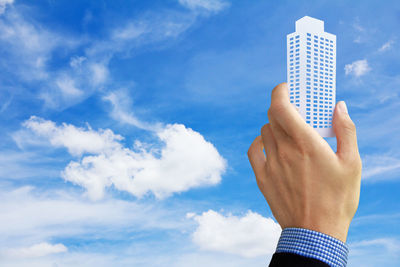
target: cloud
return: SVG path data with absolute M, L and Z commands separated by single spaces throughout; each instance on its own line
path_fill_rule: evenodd
M 109 153 L 103 153 L 99 155 L 85 157 L 79 162 L 71 162 L 63 172 L 63 177 L 67 180 L 84 187 L 88 190 L 89 196 L 93 199 L 98 199 L 103 196 L 105 187 L 113 185 L 116 189 L 126 191 L 140 198 L 148 192 L 152 192 L 157 198 L 164 198 L 176 192 L 183 192 L 195 187 L 218 184 L 225 169 L 225 162 L 212 144 L 208 142 L 198 133 L 179 124 L 169 125 L 163 130 L 157 133 L 158 137 L 166 146 L 157 152 L 147 151 L 141 148 L 141 143 L 136 143 L 137 152 L 124 148 L 113 150 Z
M 82 95 L 83 93 L 80 89 L 76 88 L 75 83 L 75 81 L 68 77 L 64 77 L 55 81 L 58 87 L 64 95 L 73 97 Z
M 397 239 L 391 238 L 377 238 L 379 239 L 365 240 L 351 243 L 351 247 L 354 248 L 359 248 L 373 246 L 379 246 L 385 248 L 387 251 L 392 252 L 400 252 L 400 243 Z
M 390 40 L 388 41 L 381 46 L 378 50 L 379 52 L 383 52 L 389 50 L 391 48 L 394 43 L 394 41 L 392 40 Z
M 11 12 L 7 12 L 4 16 L 0 17 L 0 44 L 4 52 L 2 55 L 8 63 L 7 65 L 2 65 L 2 68 L 6 68 L 8 72 L 23 80 L 32 82 L 33 81 L 47 79 L 49 75 L 46 69 L 46 62 L 50 59 L 52 51 L 58 47 L 63 46 L 70 46 L 71 42 L 60 36 L 37 25 L 35 25 L 25 20 L 23 15 L 19 14 L 15 9 Z
M 13 96 L 12 95 L 7 98 L 9 99 L 5 99 L 3 103 L 0 103 L 0 113 L 3 113 L 6 109 L 7 111 L 7 109 L 11 103 L 13 99 Z
M 139 37 L 144 34 L 149 33 L 151 30 L 147 24 L 141 21 L 139 22 L 132 22 L 128 23 L 125 27 L 121 28 L 116 28 L 112 33 L 111 37 L 115 40 L 120 40 L 127 41 L 135 39 Z
M 53 31 L 46 25 L 32 19 L 29 13 L 29 8 L 23 9 L 13 9 L 0 17 L 0 45 L 2 49 L 2 60 L 8 64 L 0 65 L 2 72 L 11 74 L 12 86 L 16 83 L 24 87 L 28 84 L 36 89 L 31 92 L 34 99 L 38 98 L 44 102 L 47 108 L 62 110 L 82 101 L 98 90 L 104 88 L 107 83 L 113 82 L 113 78 L 110 74 L 109 62 L 112 58 L 120 56 L 128 57 L 133 53 L 138 53 L 139 49 L 145 45 L 164 46 L 168 40 L 174 40 L 194 24 L 197 20 L 197 15 L 192 12 L 182 12 L 166 9 L 155 12 L 151 11 L 145 12 L 134 18 L 122 21 L 118 27 L 111 27 L 101 41 L 81 36 L 76 36 L 66 33 Z M 66 64 L 52 64 L 54 60 L 69 62 Z M 10 1 L 1 0 L 0 4 L 4 6 Z M 78 48 L 82 51 L 81 55 L 76 55 Z
M 363 159 L 363 169 L 362 178 L 368 180 L 387 180 L 393 178 L 400 178 L 399 172 L 400 168 L 400 159 L 392 156 L 382 155 L 366 155 Z
M 72 58 L 71 56 L 70 62 L 70 66 L 73 68 L 77 68 L 81 66 L 82 66 L 82 64 L 86 59 L 87 61 L 87 58 L 83 56 L 73 56 Z
M 198 267 L 206 265 L 211 267 L 224 266 L 264 266 L 270 256 L 259 258 L 248 258 L 237 255 L 216 253 L 212 251 L 199 251 L 197 247 L 188 240 L 189 234 L 193 226 L 193 222 L 184 218 L 186 213 L 193 210 L 193 202 L 182 199 L 164 202 L 154 201 L 132 201 L 113 198 L 106 198 L 101 201 L 89 202 L 74 190 L 56 188 L 43 190 L 39 187 L 22 187 L 14 188 L 6 187 L 0 182 L 0 212 L 2 216 L 0 223 L 0 256 L 4 265 L 9 266 L 71 266 L 84 261 L 86 266 L 171 266 L 178 267 L 191 266 Z M 31 244 L 39 244 L 44 242 L 54 245 L 61 243 L 69 249 L 63 253 L 56 253 L 34 258 L 24 258 L 20 256 L 7 254 L 11 250 L 17 251 L 21 248 L 29 248 Z
M 351 266 L 359 266 L 372 267 L 381 265 L 388 266 L 398 266 L 400 249 L 400 243 L 398 239 L 394 238 L 374 238 L 376 239 L 364 240 L 349 243 L 350 251 L 348 265 Z
M 59 170 L 57 167 L 57 162 L 59 159 L 42 155 L 38 157 L 37 153 L 31 152 L 27 152 L 8 150 L 2 150 L 0 153 L 0 180 L 6 181 L 10 181 L 14 179 L 26 179 L 31 180 L 40 179 L 44 179 L 48 177 L 57 177 L 59 174 Z M 42 164 L 45 160 L 46 164 Z M 23 138 L 21 135 L 19 138 Z
M 126 260 L 135 263 L 128 266 L 143 266 L 143 261 L 150 262 L 145 266 L 156 266 L 157 260 L 172 260 L 170 252 L 177 253 L 176 258 L 180 256 L 182 251 L 173 249 L 177 247 L 187 247 L 187 233 L 191 226 L 190 221 L 184 219 L 186 212 L 194 208 L 181 200 L 177 202 L 171 201 L 167 203 L 156 201 L 134 201 L 106 198 L 101 201 L 89 202 L 76 191 L 65 188 L 46 188 L 26 186 L 17 188 L 6 186 L 0 181 L 0 212 L 2 216 L 0 223 L 0 254 L 1 262 L 7 266 L 51 266 L 55 261 L 62 266 L 71 266 L 72 262 L 85 262 L 85 266 L 127 266 Z M 61 243 L 68 247 L 67 253 L 48 254 L 38 258 L 22 258 L 21 252 L 27 250 L 33 244 L 39 244 L 44 242 L 54 245 Z M 161 241 L 159 237 L 160 233 L 174 234 L 174 237 Z M 99 261 L 93 262 L 92 258 L 98 255 L 105 263 Z M 156 253 L 161 259 L 155 258 L 155 246 L 159 248 Z M 164 251 L 170 245 L 172 251 Z M 38 264 L 39 261 L 47 264 Z
M 125 90 L 118 90 L 110 93 L 103 97 L 103 100 L 108 101 L 112 105 L 112 109 L 110 113 L 112 118 L 120 122 L 131 125 L 137 127 L 141 129 L 154 131 L 162 128 L 161 124 L 156 123 L 152 124 L 139 120 L 131 110 L 132 103 L 131 99 Z
M 82 39 L 72 36 L 68 33 L 62 33 L 53 31 L 29 18 L 29 8 L 21 10 L 15 8 L 0 17 L 0 44 L 2 51 L 2 57 L 7 64 L 1 64 L 0 68 L 3 73 L 8 73 L 9 78 L 4 80 L 7 86 L 8 79 L 11 87 L 22 87 L 24 97 L 29 98 L 29 101 L 39 99 L 45 102 L 46 107 L 55 108 L 64 107 L 76 103 L 85 99 L 92 90 L 86 81 L 91 79 L 94 74 L 90 71 L 85 69 L 84 64 L 81 64 L 81 68 L 52 64 L 54 55 L 61 51 L 63 52 L 57 55 L 68 58 L 70 51 L 75 51 L 76 48 L 84 43 Z M 79 88 L 86 88 L 85 92 Z
M 357 16 L 352 24 L 352 27 L 354 31 L 353 34 L 355 38 L 354 38 L 353 42 L 356 43 L 365 43 L 368 38 L 368 32 L 366 28 L 361 25 L 359 16 L 358 18 Z
M 230 6 L 229 2 L 228 2 L 221 0 L 179 0 L 179 3 L 189 9 L 193 10 L 197 10 L 202 9 L 211 12 L 218 12 Z
M 141 15 L 132 19 L 124 21 L 120 26 L 112 28 L 109 32 L 107 37 L 103 41 L 91 43 L 86 50 L 86 57 L 91 58 L 118 57 L 118 56 L 129 57 L 134 53 L 136 54 L 142 46 L 147 46 L 160 48 L 175 40 L 179 36 L 185 32 L 197 21 L 198 15 L 191 12 L 179 12 L 172 10 L 161 10 L 157 12 L 150 11 L 145 12 Z
M 70 162 L 62 173 L 64 179 L 86 188 L 90 198 L 94 200 L 102 199 L 105 188 L 113 186 L 118 190 L 126 191 L 139 198 L 151 191 L 158 198 L 165 198 L 174 193 L 186 191 L 192 188 L 209 185 L 215 185 L 219 183 L 226 168 L 226 161 L 212 144 L 206 141 L 202 135 L 181 124 L 169 124 L 155 132 L 161 148 L 152 148 L 146 149 L 147 144 L 136 141 L 133 149 L 126 148 L 120 142 L 124 137 L 114 134 L 110 129 L 95 131 L 91 129 L 78 128 L 72 125 L 64 124 L 58 126 L 53 122 L 36 117 L 32 117 L 22 125 L 37 135 L 48 140 L 55 147 L 65 147 L 71 155 L 76 156 L 87 154 L 80 160 Z
M 13 88 L 17 84 L 25 89 L 28 85 L 33 88 L 30 96 L 23 95 L 30 100 L 40 99 L 47 108 L 61 110 L 81 102 L 97 91 L 102 90 L 109 84 L 115 84 L 109 68 L 109 63 L 113 58 L 124 57 L 129 57 L 140 52 L 140 47 L 149 46 L 146 50 L 154 48 L 159 49 L 176 40 L 194 24 L 202 14 L 198 12 L 185 12 L 181 10 L 165 9 L 154 11 L 144 11 L 133 18 L 121 20 L 116 26 L 105 27 L 106 31 L 102 40 L 91 39 L 86 36 L 73 35 L 69 32 L 54 31 L 47 25 L 42 24 L 34 19 L 30 14 L 31 10 L 28 5 L 23 8 L 14 8 L 0 17 L 0 45 L 2 49 L 2 60 L 8 64 L 0 64 L 0 70 L 4 73 L 10 73 L 9 83 Z M 229 5 L 224 1 L 202 1 L 184 1 L 185 5 L 192 8 L 215 12 Z M 0 11 L 4 11 L 5 5 L 13 2 L 9 0 L 0 0 Z M 67 62 L 67 64 L 53 64 L 54 61 Z M 77 55 L 77 50 L 83 53 Z
M 67 252 L 68 249 L 64 245 L 60 243 L 56 244 L 50 244 L 46 242 L 42 242 L 42 243 L 35 244 L 29 247 L 26 247 L 10 249 L 6 250 L 4 254 L 9 257 L 22 258 L 33 258 L 46 256 L 50 254 L 60 253 L 65 252 Z
M 353 75 L 353 76 L 358 78 L 367 73 L 371 70 L 366 59 L 362 59 L 364 60 L 357 60 L 350 64 L 346 64 L 344 70 L 345 68 L 345 74 L 348 75 Z
M 0 15 L 4 13 L 7 5 L 9 5 L 13 4 L 14 0 L 0 0 Z
M 136 232 L 143 233 L 147 230 L 162 229 L 170 230 L 179 229 L 183 230 L 186 226 L 181 224 L 176 218 L 184 215 L 184 211 L 170 207 L 166 208 L 161 205 L 155 206 L 150 203 L 141 203 L 110 198 L 95 202 L 89 202 L 76 192 L 65 189 L 49 189 L 43 190 L 30 186 L 12 188 L 1 185 L 0 190 L 0 199 L 2 204 L 0 208 L 2 219 L 0 223 L 0 234 L 2 238 L 0 242 L 0 248 L 13 247 L 19 247 L 23 243 L 37 243 L 57 237 L 67 238 L 72 237 L 89 238 L 95 234 L 105 239 L 121 237 L 121 232 L 129 231 L 131 233 Z M 123 238 L 127 238 L 125 234 L 122 234 Z
M 30 130 L 39 136 L 47 139 L 53 147 L 63 147 L 67 148 L 69 153 L 74 156 L 79 156 L 85 153 L 94 154 L 106 153 L 108 151 L 118 149 L 122 146 L 117 142 L 123 139 L 123 137 L 119 135 L 115 135 L 110 129 L 95 131 L 91 129 L 78 128 L 72 125 L 64 124 L 58 126 L 53 122 L 34 116 L 31 117 L 31 118 L 23 123 L 23 126 Z
M 365 28 L 364 27 L 360 25 L 360 20 L 358 16 L 357 18 L 356 16 L 355 21 L 352 25 L 354 29 L 358 32 L 365 32 Z
M 94 86 L 97 86 L 105 83 L 108 77 L 108 73 L 109 75 L 107 64 L 109 63 L 101 63 L 97 62 L 95 63 L 91 63 L 89 66 L 89 67 L 91 74 L 91 81 Z
M 231 215 L 225 216 L 212 210 L 210 210 L 199 215 L 189 213 L 186 217 L 193 218 L 198 222 L 198 227 L 192 236 L 193 242 L 197 244 L 201 249 L 228 253 L 240 255 L 246 257 L 251 257 L 264 256 L 273 253 L 280 235 L 281 227 L 270 218 L 266 218 L 255 212 L 248 211 L 246 215 L 239 217 Z

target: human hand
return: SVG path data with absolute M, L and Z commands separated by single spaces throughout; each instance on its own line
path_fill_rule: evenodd
M 349 116 L 344 102 L 338 102 L 335 109 L 332 124 L 337 140 L 337 152 L 335 153 L 324 139 L 309 125 L 304 120 L 289 100 L 287 84 L 283 83 L 274 88 L 271 95 L 271 103 L 268 113 L 269 122 L 262 127 L 260 136 L 255 139 L 248 151 L 248 157 L 256 177 L 258 186 L 268 203 L 274 216 L 282 228 L 295 227 L 308 229 L 327 234 L 346 243 L 347 234 L 350 223 L 357 209 L 359 200 L 362 164 L 358 150 L 355 126 Z

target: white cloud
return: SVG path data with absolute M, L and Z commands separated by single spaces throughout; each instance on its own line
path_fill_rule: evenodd
M 28 152 L 8 150 L 2 150 L 0 153 L 0 180 L 6 180 L 10 181 L 12 179 L 35 179 L 37 178 L 44 179 L 47 177 L 57 177 L 59 174 L 59 170 L 57 168 L 55 163 L 59 160 L 52 157 L 48 157 L 44 155 L 38 157 L 37 153 L 32 152 Z M 48 164 L 44 168 L 42 164 L 45 160 Z M 19 138 L 23 138 L 21 135 Z
M 357 16 L 352 24 L 352 26 L 354 30 L 354 35 L 355 39 L 353 41 L 356 43 L 365 43 L 368 38 L 368 32 L 365 27 L 362 26 L 360 22 L 360 18 L 358 17 Z
M 92 72 L 86 69 L 82 71 L 76 67 L 69 66 L 51 67 L 50 69 L 48 63 L 51 62 L 54 52 L 62 50 L 62 54 L 68 56 L 68 53 L 79 45 L 83 43 L 83 41 L 66 33 L 55 32 L 29 18 L 29 9 L 24 10 L 24 14 L 15 8 L 4 14 L 0 22 L 0 45 L 3 49 L 2 58 L 8 64 L 3 64 L 1 70 L 11 75 L 10 80 L 12 80 L 24 90 L 27 83 L 37 90 L 29 90 L 29 95 L 24 91 L 23 95 L 36 99 L 42 99 L 47 107 L 56 108 L 76 103 L 86 98 L 91 90 L 86 89 L 89 80 L 90 82 L 92 76 Z M 82 91 L 78 88 L 85 88 L 88 93 Z M 79 62 L 71 62 L 70 64 L 78 63 Z M 17 87 L 14 83 L 13 87 Z
M 357 17 L 355 21 L 352 25 L 354 29 L 358 32 L 365 32 L 365 28 L 364 27 L 360 25 L 359 18 Z
M 91 72 L 91 80 L 94 86 L 97 86 L 102 84 L 105 83 L 108 77 L 108 69 L 107 64 L 101 63 L 93 63 L 89 65 L 89 68 Z
M 143 22 L 131 22 L 126 25 L 126 26 L 122 28 L 118 28 L 113 31 L 111 37 L 115 40 L 130 40 L 135 39 L 146 33 L 147 33 L 151 30 L 148 28 L 147 24 Z
M 128 111 L 132 105 L 131 99 L 124 90 L 120 90 L 118 91 L 112 92 L 107 95 L 103 97 L 103 100 L 110 102 L 112 106 L 112 109 L 110 113 L 112 118 L 118 121 L 137 127 L 141 129 L 149 130 L 153 130 L 156 128 L 160 128 L 160 126 L 150 124 L 143 122 L 136 117 L 132 112 Z
M 0 15 L 4 13 L 7 5 L 11 5 L 14 1 L 15 0 L 0 0 Z
M 348 75 L 352 75 L 356 77 L 360 77 L 365 74 L 371 70 L 366 59 L 362 59 L 364 60 L 357 60 L 350 64 L 346 64 L 344 70 L 345 68 L 345 74 Z
M 201 9 L 213 12 L 218 12 L 230 6 L 229 2 L 222 0 L 179 0 L 179 3 L 184 6 L 192 10 L 196 10 Z
M 387 180 L 393 178 L 393 176 L 397 174 L 396 178 L 400 178 L 398 172 L 400 169 L 400 159 L 392 156 L 382 155 L 366 155 L 363 159 L 363 169 L 362 178 L 368 180 Z
M 394 238 L 388 238 L 378 238 L 367 240 L 363 240 L 349 243 L 350 250 L 348 264 L 350 266 L 358 266 L 373 267 L 382 265 L 387 266 L 398 266 L 400 258 L 400 243 L 398 239 Z
M 7 109 L 11 103 L 13 99 L 13 96 L 12 95 L 7 98 L 9 99 L 2 98 L 5 99 L 1 102 L 3 103 L 0 103 L 0 113 L 3 113 L 6 109 L 7 111 Z
M 62 93 L 62 94 L 66 96 L 70 96 L 74 97 L 82 95 L 83 93 L 80 89 L 76 88 L 75 83 L 75 81 L 68 77 L 64 77 L 57 80 L 56 79 L 56 84 Z
M 231 215 L 225 216 L 212 210 L 210 210 L 199 215 L 187 214 L 187 218 L 193 218 L 199 223 L 198 227 L 192 236 L 193 242 L 200 246 L 202 249 L 206 250 L 230 253 L 240 255 L 246 257 L 250 257 L 265 256 L 273 253 L 280 235 L 281 227 L 270 218 L 266 218 L 255 212 L 248 211 L 246 215 L 239 217 Z
M 68 249 L 63 244 L 59 243 L 54 245 L 46 242 L 42 242 L 42 243 L 35 244 L 29 247 L 15 248 L 6 250 L 4 254 L 9 257 L 22 258 L 33 258 L 46 256 L 50 254 L 60 253 L 65 252 L 67 252 Z
M 5 52 L 4 55 L 8 62 L 7 66 L 12 74 L 19 76 L 17 77 L 29 81 L 41 80 L 48 78 L 48 74 L 45 68 L 46 63 L 50 57 L 51 51 L 62 44 L 61 38 L 57 35 L 47 30 L 27 22 L 22 15 L 21 15 L 16 11 L 5 13 L 4 19 L 0 20 L 0 43 Z M 65 40 L 64 45 L 69 43 Z
M 144 266 L 143 261 L 150 262 L 145 266 L 158 266 L 154 255 L 155 243 L 160 244 L 157 254 L 166 252 L 161 247 L 182 244 L 186 249 L 187 241 L 186 234 L 191 227 L 191 223 L 184 219 L 186 211 L 193 209 L 192 205 L 181 201 L 177 202 L 171 201 L 167 203 L 156 201 L 140 201 L 140 202 L 110 198 L 95 202 L 88 202 L 86 198 L 81 197 L 78 193 L 68 189 L 44 189 L 29 187 L 13 188 L 0 183 L 0 212 L 1 216 L 0 225 L 0 254 L 1 262 L 7 266 L 51 266 L 55 261 L 62 266 L 72 266 L 74 262 L 85 262 L 85 266 Z M 54 245 L 61 241 L 51 241 L 56 239 L 70 240 L 74 241 L 73 245 L 68 245 L 69 250 L 65 253 L 51 254 L 38 258 L 22 258 L 20 248 L 30 248 L 30 244 L 38 244 L 46 241 Z M 153 239 L 154 235 L 161 232 L 177 234 L 172 238 L 162 241 L 157 238 Z M 172 258 L 169 252 L 161 256 L 160 262 Z M 91 260 L 100 256 L 106 263 Z M 177 258 L 182 252 L 179 248 L 177 252 Z M 126 264 L 130 259 L 135 264 Z M 36 262 L 47 262 L 43 265 Z M 80 255 L 81 259 L 75 258 Z M 146 237 L 151 237 L 149 241 Z
M 141 129 L 155 131 L 164 127 L 158 123 L 151 124 L 140 120 L 130 111 L 131 109 L 132 103 L 131 99 L 125 90 L 119 90 L 110 93 L 102 98 L 104 100 L 110 102 L 112 106 L 112 109 L 110 113 L 112 118 L 123 123 L 131 125 L 137 127 Z
M 73 56 L 75 57 L 71 57 L 70 62 L 70 66 L 74 68 L 80 67 L 85 60 L 87 60 L 87 58 L 83 56 Z
M 169 125 L 157 134 L 159 138 L 166 145 L 159 151 L 147 151 L 141 148 L 140 143 L 136 143 L 136 148 L 138 152 L 125 148 L 118 149 L 95 156 L 84 157 L 80 162 L 71 162 L 66 168 L 63 174 L 65 179 L 87 188 L 89 195 L 92 199 L 98 199 L 103 196 L 105 187 L 112 185 L 119 190 L 124 190 L 138 197 L 142 196 L 148 192 L 153 192 L 157 198 L 164 198 L 176 192 L 182 192 L 194 187 L 219 184 L 221 175 L 225 169 L 225 162 L 212 144 L 208 142 L 198 133 L 179 124 Z
M 189 266 L 198 267 L 206 265 L 211 267 L 224 266 L 238 267 L 243 266 L 264 266 L 270 256 L 259 258 L 248 258 L 237 255 L 216 253 L 212 251 L 199 251 L 196 245 L 188 243 L 188 235 L 193 226 L 193 222 L 184 218 L 185 214 L 193 209 L 193 202 L 184 200 L 163 202 L 148 200 L 139 202 L 112 198 L 106 198 L 101 201 L 91 202 L 72 191 L 56 189 L 48 189 L 44 191 L 39 188 L 26 187 L 14 188 L 5 187 L 0 182 L 0 212 L 2 220 L 0 220 L 0 253 L 1 263 L 7 266 L 78 266 L 83 262 L 88 266 L 104 267 L 109 266 L 160 266 L 183 267 Z M 64 253 L 57 253 L 35 258 L 12 257 L 7 253 L 11 249 L 26 248 L 33 244 L 43 243 L 44 240 L 54 245 L 61 242 L 49 242 L 58 239 L 68 240 L 72 239 L 74 243 L 70 245 L 62 242 L 69 249 Z M 160 233 L 167 238 L 158 238 Z
M 170 230 L 185 227 L 176 218 L 184 216 L 183 211 L 177 209 L 165 208 L 161 205 L 155 206 L 150 203 L 140 203 L 109 198 L 96 202 L 89 202 L 77 194 L 66 190 L 54 190 L 48 189 L 44 191 L 28 186 L 16 188 L 0 187 L 0 198 L 1 202 L 0 209 L 2 216 L 0 223 L 0 248 L 21 246 L 20 240 L 25 243 L 36 243 L 56 237 L 80 237 L 85 239 L 85 234 L 89 236 L 96 234 L 105 238 L 118 238 L 121 232 L 131 229 L 131 231 L 144 232 L 150 229 L 166 229 Z
M 27 244 L 37 243 L 57 237 L 74 237 L 89 238 L 94 234 L 103 238 L 120 238 L 120 233 L 130 229 L 130 232 L 143 232 L 153 229 L 182 229 L 186 227 L 177 218 L 184 215 L 183 211 L 169 207 L 167 209 L 161 205 L 155 206 L 150 203 L 140 203 L 109 198 L 96 202 L 89 202 L 77 194 L 66 190 L 54 190 L 48 189 L 44 191 L 31 187 L 26 186 L 17 188 L 0 188 L 0 198 L 1 202 L 0 209 L 2 216 L 0 223 L 0 250 L 9 247 L 21 247 L 23 243 Z
M 158 12 L 148 11 L 136 17 L 121 24 L 121 26 L 113 28 L 110 32 L 108 37 L 104 39 L 104 41 L 93 43 L 86 49 L 86 56 L 89 58 L 96 57 L 94 58 L 114 57 L 122 54 L 129 57 L 133 50 L 136 54 L 140 47 L 151 44 L 155 47 L 164 46 L 168 41 L 172 41 L 187 30 L 196 22 L 198 15 L 197 13 L 189 12 L 180 12 L 168 10 L 162 10 Z
M 144 145 L 139 140 L 135 142 L 134 150 L 125 147 L 119 142 L 124 138 L 115 134 L 110 129 L 96 131 L 89 129 L 78 128 L 72 125 L 64 124 L 58 127 L 54 122 L 32 117 L 23 124 L 34 133 L 49 140 L 54 147 L 65 147 L 73 155 L 77 156 L 88 153 L 93 154 L 84 156 L 81 160 L 70 162 L 63 172 L 62 177 L 66 180 L 86 188 L 91 199 L 99 199 L 103 197 L 105 188 L 112 186 L 119 190 L 126 191 L 137 197 L 141 197 L 150 191 L 158 198 L 163 198 L 177 192 L 183 192 L 195 187 L 218 184 L 226 167 L 226 163 L 215 147 L 204 139 L 202 135 L 181 124 L 169 124 L 157 131 L 156 135 L 161 142 L 162 148 L 158 149 L 152 148 L 146 150 Z
M 389 40 L 389 41 L 383 44 L 378 50 L 379 52 L 383 52 L 389 50 L 392 46 L 394 43 L 394 41 L 393 40 Z
M 79 156 L 85 153 L 96 154 L 105 153 L 112 150 L 120 149 L 121 145 L 117 142 L 123 139 L 123 137 L 115 134 L 110 129 L 95 131 L 91 129 L 78 128 L 72 125 L 64 124 L 57 126 L 54 122 L 42 119 L 35 116 L 32 116 L 31 118 L 23 123 L 23 126 L 31 130 L 36 134 L 47 139 L 54 147 L 65 147 L 71 155 Z
M 365 240 L 351 243 L 351 247 L 357 249 L 355 248 L 360 248 L 372 246 L 377 246 L 382 247 L 388 251 L 391 252 L 400 252 L 400 243 L 397 239 L 391 238 L 377 238 L 379 239 Z
M 29 16 L 29 9 L 25 9 L 23 14 L 19 9 L 12 8 L 10 12 L 6 12 L 0 21 L 0 44 L 4 50 L 2 60 L 9 63 L 3 66 L 2 71 L 9 73 L 14 76 L 10 80 L 26 82 L 37 88 L 37 92 L 31 92 L 35 100 L 37 96 L 44 101 L 46 107 L 61 110 L 82 101 L 95 92 L 104 88 L 107 82 L 112 82 L 114 78 L 110 76 L 109 62 L 112 58 L 122 54 L 129 57 L 133 50 L 136 55 L 140 47 L 151 44 L 155 46 L 165 46 L 168 41 L 173 41 L 195 23 L 200 13 L 194 12 L 186 12 L 167 9 L 156 11 L 147 11 L 131 19 L 121 22 L 121 26 L 113 27 L 102 41 L 88 39 L 84 36 L 73 36 L 68 33 L 56 32 L 36 21 Z M 206 1 L 196 2 L 186 4 L 197 8 L 201 6 L 206 10 L 215 11 L 227 5 L 223 1 Z M 69 65 L 53 66 L 48 65 L 54 54 L 70 57 Z M 73 55 L 79 45 L 85 53 L 77 57 Z M 13 1 L 7 0 L 0 0 L 0 10 Z

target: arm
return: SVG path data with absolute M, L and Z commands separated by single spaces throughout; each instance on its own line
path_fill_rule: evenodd
M 283 230 L 276 253 L 271 262 L 271 266 L 286 266 L 277 264 L 277 258 L 281 258 L 281 253 L 288 253 L 302 255 L 301 245 L 310 248 L 314 252 L 322 247 L 322 252 L 341 254 L 345 253 L 345 261 L 347 257 L 347 248 L 345 244 L 350 223 L 357 209 L 359 200 L 361 175 L 361 161 L 358 150 L 355 127 L 348 114 L 345 102 L 339 102 L 336 107 L 333 118 L 333 126 L 337 139 L 337 153 L 333 152 L 329 145 L 311 126 L 307 125 L 295 108 L 289 101 L 287 85 L 283 83 L 274 88 L 271 97 L 271 105 L 268 111 L 269 122 L 262 127 L 260 136 L 255 139 L 248 152 L 248 156 L 257 180 L 258 185 L 269 205 L 274 216 Z M 288 231 L 294 228 L 306 229 L 306 234 L 296 231 L 293 240 L 287 241 Z M 311 253 L 302 253 L 308 258 L 322 260 Z M 324 238 L 322 243 L 312 242 L 319 235 Z M 329 241 L 333 241 L 335 245 L 332 250 Z M 282 240 L 282 235 L 286 235 L 286 240 Z M 306 239 L 307 234 L 313 238 Z M 289 266 L 304 266 L 293 264 Z

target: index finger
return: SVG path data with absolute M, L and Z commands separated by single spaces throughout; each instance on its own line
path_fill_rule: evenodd
M 280 125 L 287 134 L 289 136 L 295 139 L 301 138 L 302 139 L 307 136 L 312 136 L 319 135 L 310 127 L 309 127 L 294 106 L 290 103 L 287 84 L 285 83 L 281 83 L 272 90 L 271 97 L 271 103 L 270 108 L 268 112 L 268 116 L 272 116 L 274 118 L 270 121 L 274 121 Z

